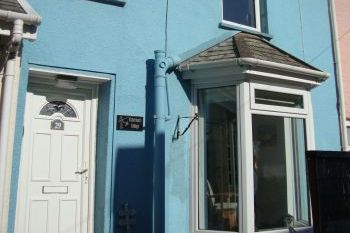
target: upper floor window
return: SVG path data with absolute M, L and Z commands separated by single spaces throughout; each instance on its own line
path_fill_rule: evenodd
M 243 25 L 250 27 L 256 28 L 256 5 L 257 5 L 259 1 L 253 0 L 223 0 L 223 20 Z
M 231 26 L 236 26 L 256 30 L 266 33 L 268 33 L 267 14 L 267 9 L 266 0 L 223 0 L 222 25 L 230 27 Z

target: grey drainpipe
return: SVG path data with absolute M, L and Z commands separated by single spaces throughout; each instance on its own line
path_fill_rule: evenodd
M 36 25 L 36 26 L 41 24 L 42 19 L 40 16 L 32 14 L 26 14 L 9 11 L 4 10 L 0 10 L 0 19 L 7 21 L 9 21 L 22 20 L 25 24 L 32 25 Z
M 334 2 L 333 0 L 329 0 L 329 11 L 331 26 L 332 46 L 333 50 L 334 62 L 336 82 L 337 98 L 338 102 L 337 105 L 339 121 L 340 132 L 341 146 L 342 151 L 347 151 L 347 140 L 348 134 L 347 136 L 346 116 L 344 99 L 344 90 L 343 85 L 342 70 L 340 60 L 340 52 L 338 40 L 337 38 L 338 34 L 336 22 L 336 16 Z
M 12 97 L 13 79 L 15 74 L 16 66 L 16 61 L 18 54 L 18 50 L 22 42 L 23 38 L 23 24 L 39 26 L 42 20 L 40 16 L 32 14 L 26 14 L 14 12 L 10 11 L 0 10 L 0 19 L 9 22 L 13 22 L 13 29 L 11 33 L 11 37 L 9 48 L 9 57 L 6 63 L 5 72 L 3 77 L 4 83 L 2 88 L 3 96 L 2 101 L 2 105 L 0 111 L 0 190 L 2 190 L 0 193 L 0 232 L 8 227 L 3 225 L 7 220 L 6 214 L 8 214 L 3 212 L 9 209 L 4 208 L 4 198 L 5 192 L 4 187 L 5 183 L 5 179 L 10 179 L 5 175 L 6 170 L 7 148 L 7 140 L 9 129 L 10 106 Z
M 166 107 L 167 99 L 166 76 L 167 71 L 175 66 L 179 63 L 179 59 L 172 57 L 167 57 L 164 51 L 160 50 L 157 50 L 153 53 L 155 54 L 154 75 L 154 124 L 154 147 L 153 170 L 153 233 L 165 233 L 165 227 L 164 222 L 165 210 L 164 212 L 165 200 L 164 193 L 165 187 L 164 183 L 165 175 L 165 122 L 167 120 Z
M 15 75 L 16 67 L 16 61 L 18 54 L 18 50 L 22 42 L 23 26 L 23 20 L 17 18 L 14 22 L 12 33 L 12 37 L 10 41 L 9 50 L 8 48 L 9 57 L 6 63 L 3 79 L 4 79 L 2 104 L 0 111 L 0 175 L 0 190 L 2 190 L 0 193 L 0 229 L 4 228 L 3 223 L 3 216 L 7 213 L 3 213 L 4 209 L 4 204 L 5 200 L 3 196 L 4 196 L 5 181 L 6 175 L 6 169 L 7 151 L 9 127 L 11 105 L 13 84 L 13 80 Z

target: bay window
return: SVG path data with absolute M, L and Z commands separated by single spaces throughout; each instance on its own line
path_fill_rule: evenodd
M 224 86 L 207 84 L 197 85 L 194 89 L 199 117 L 194 142 L 195 147 L 193 164 L 194 168 L 194 206 L 195 232 L 207 233 L 236 232 L 287 232 L 289 224 L 296 228 L 311 227 L 307 182 L 306 174 L 305 151 L 312 143 L 311 123 L 309 109 L 309 92 L 302 90 L 251 82 L 230 83 Z
M 287 53 L 263 39 L 261 36 L 240 32 L 224 40 L 181 63 L 177 68 L 185 79 L 190 80 L 193 88 L 193 111 L 200 117 L 193 128 L 191 167 L 191 221 L 192 233 L 211 233 L 234 232 L 247 233 L 260 232 L 288 233 L 290 226 L 299 229 L 308 230 L 312 229 L 306 174 L 305 151 L 315 149 L 312 107 L 310 90 L 328 79 L 328 74 L 319 70 Z M 243 4 L 242 0 L 226 0 L 232 4 Z M 258 2 L 251 0 L 251 4 Z

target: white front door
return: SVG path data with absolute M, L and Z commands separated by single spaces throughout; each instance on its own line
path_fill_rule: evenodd
M 93 105 L 93 90 L 85 89 L 66 90 L 40 84 L 31 84 L 28 90 L 26 100 L 24 135 L 21 159 L 19 187 L 17 206 L 16 233 L 83 233 L 92 232 L 90 222 L 92 218 L 91 197 L 89 191 L 94 182 L 90 180 L 91 168 L 94 163 L 94 133 L 96 109 Z

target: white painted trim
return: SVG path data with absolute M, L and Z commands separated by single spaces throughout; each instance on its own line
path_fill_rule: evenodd
M 195 63 L 184 66 L 178 67 L 178 70 L 182 72 L 184 79 L 190 79 L 197 83 L 204 82 L 209 82 L 214 77 L 222 79 L 234 79 L 238 76 L 245 81 L 263 81 L 275 84 L 284 84 L 290 86 L 298 86 L 310 89 L 318 85 L 329 77 L 328 73 L 310 69 L 272 62 L 251 58 L 234 58 L 223 61 L 215 61 Z
M 199 226 L 198 228 L 199 223 L 198 210 L 199 210 L 198 199 L 198 192 L 199 194 L 198 187 L 198 166 L 196 165 L 199 157 L 199 122 L 199 118 L 195 123 L 192 132 L 192 138 L 194 143 L 191 144 L 192 153 L 191 160 L 191 171 L 193 172 L 189 173 L 192 175 L 191 180 L 190 191 L 192 199 L 192 203 L 190 203 L 191 208 L 190 211 L 191 214 L 190 217 L 192 225 L 191 226 L 191 232 L 198 232 Z M 196 94 L 192 95 L 192 99 L 193 103 L 194 103 L 192 112 L 198 112 L 197 91 L 196 85 L 192 85 L 192 89 L 193 93 L 196 93 Z
M 246 29 L 257 32 L 260 32 L 260 29 L 248 26 L 241 24 L 236 23 L 226 20 L 222 19 L 220 23 L 221 26 L 229 28 L 235 29 L 239 28 Z
M 255 14 L 256 24 L 256 28 L 260 33 L 261 29 L 261 20 L 260 5 L 260 0 L 255 0 Z
M 28 214 L 25 212 L 30 210 L 22 211 L 26 205 L 27 189 L 27 184 L 30 176 L 25 176 L 21 175 L 22 169 L 23 164 L 28 164 L 28 156 L 25 157 L 21 156 L 20 161 L 18 184 L 17 198 L 16 209 L 15 228 L 14 233 L 20 233 L 25 232 L 25 226 L 21 223 L 25 223 L 25 216 Z M 24 124 L 27 128 L 31 128 L 32 123 L 31 118 L 33 108 L 32 105 L 33 93 L 27 92 L 26 98 L 26 102 L 31 104 L 26 104 L 25 109 Z M 29 151 L 30 146 L 31 142 L 30 140 L 23 140 L 22 151 Z M 26 131 L 24 131 L 23 138 L 29 138 L 29 133 Z M 27 169 L 23 171 L 27 174 Z M 20 206 L 22 202 L 25 206 Z
M 190 170 L 189 174 L 192 176 L 189 179 L 190 183 L 189 190 L 190 203 L 189 204 L 190 209 L 189 210 L 190 215 L 189 216 L 190 221 L 188 222 L 190 223 L 189 228 L 190 232 L 194 232 L 198 229 L 196 229 L 198 221 L 197 216 L 197 209 L 198 211 L 197 204 L 197 166 L 195 166 L 196 160 L 197 162 L 198 150 L 198 129 L 199 125 L 198 120 L 194 122 L 194 127 L 191 127 L 191 144 L 190 149 L 191 153 L 190 160 Z M 196 94 L 192 94 L 192 103 L 194 103 L 191 110 L 192 114 L 197 113 L 198 113 L 197 95 Z M 192 93 L 197 93 L 196 88 L 195 86 L 192 86 Z
M 35 41 L 37 38 L 37 32 L 33 33 L 24 31 L 23 34 L 22 38 L 24 39 L 28 39 L 30 41 Z M 11 27 L 7 28 L 0 28 L 0 35 L 9 36 L 11 35 L 11 29 L 10 29 Z
M 309 68 L 305 68 L 291 65 L 274 62 L 259 59 L 253 58 L 237 58 L 237 63 L 240 65 L 248 65 L 248 67 L 259 67 L 267 69 L 271 69 L 282 72 L 294 73 L 296 75 L 306 75 L 312 77 L 317 78 L 319 82 L 322 82 L 326 80 L 329 76 L 329 74 L 325 72 L 320 71 Z
M 256 110 L 252 109 L 250 110 L 251 114 L 264 115 L 270 116 L 274 116 L 289 117 L 294 118 L 307 119 L 307 115 L 303 115 L 290 113 L 280 112 L 271 111 L 261 110 Z
M 92 90 L 91 110 L 90 115 L 91 113 L 90 126 L 90 139 L 91 137 L 90 143 L 89 174 L 90 178 L 89 179 L 89 210 L 88 208 L 89 218 L 88 233 L 94 233 L 94 220 L 95 198 L 95 185 L 96 163 L 96 145 L 97 127 L 97 123 L 98 101 L 98 86 L 95 86 Z
M 309 102 L 307 99 L 307 91 L 277 86 L 257 83 L 251 83 L 250 86 L 250 91 L 251 99 L 250 97 L 251 108 L 255 110 L 264 110 L 278 112 L 294 113 L 299 114 L 308 114 L 309 110 Z M 255 90 L 264 90 L 273 92 L 277 92 L 291 94 L 295 95 L 302 96 L 304 108 L 295 108 L 280 106 L 267 105 L 263 104 L 259 104 L 255 102 Z
M 350 151 L 350 144 L 348 139 L 350 136 L 347 132 L 348 128 L 350 128 L 350 121 L 347 120 L 346 123 L 346 129 L 345 127 L 346 135 L 346 150 L 349 151 Z
M 262 77 L 265 79 L 271 80 L 274 79 L 282 83 L 288 83 L 286 82 L 295 83 L 300 85 L 304 85 L 312 87 L 321 85 L 320 84 L 320 83 L 315 81 L 309 80 L 303 78 L 292 76 L 285 75 L 279 74 L 275 74 L 267 72 L 252 70 L 248 70 L 244 72 L 245 74 L 252 75 L 252 79 L 256 80 L 257 81 L 261 80 L 261 76 Z
M 284 123 L 285 145 L 285 153 L 286 159 L 285 163 L 286 167 L 287 191 L 287 204 L 288 214 L 292 215 L 292 217 L 294 212 L 295 214 L 296 206 L 294 205 L 295 201 L 295 184 L 294 179 L 295 181 L 294 166 L 294 150 L 292 136 L 292 125 L 291 118 L 284 118 Z
M 194 85 L 192 85 L 195 89 L 193 90 L 197 91 L 199 89 L 211 88 L 215 88 L 229 86 L 238 85 L 242 83 L 244 81 L 236 80 L 227 80 L 223 82 L 220 82 L 220 78 L 218 82 L 217 83 L 217 79 L 215 78 L 216 79 L 209 83 L 205 82 L 201 83 L 191 83 Z M 198 102 L 193 102 L 196 103 Z
M 78 72 L 69 72 L 52 69 L 39 68 L 31 67 L 29 70 L 30 76 L 41 78 L 54 80 L 57 75 L 63 75 L 79 77 L 78 78 L 77 82 L 85 83 L 98 84 L 110 81 L 111 79 L 112 78 L 102 76 L 92 75 L 83 74 Z
M 312 96 L 310 92 L 308 92 L 307 95 L 307 99 L 309 107 L 309 111 L 307 117 L 305 118 L 306 138 L 306 149 L 309 150 L 315 150 L 315 133 L 314 126 L 313 109 L 312 100 Z M 310 210 L 310 214 L 311 216 L 311 212 Z
M 241 126 L 240 133 L 241 143 L 240 148 L 241 146 L 242 168 L 242 191 L 241 196 L 243 200 L 241 200 L 243 208 L 243 212 L 242 217 L 243 219 L 241 228 L 243 228 L 242 232 L 247 233 L 255 232 L 254 200 L 254 190 L 253 157 L 253 149 L 252 142 L 253 144 L 252 125 L 252 115 L 250 112 L 249 100 L 250 96 L 250 90 L 249 83 L 244 83 L 240 85 L 240 109 L 239 107 Z

